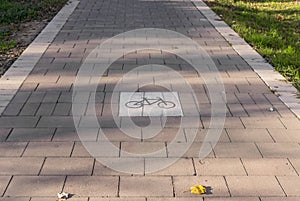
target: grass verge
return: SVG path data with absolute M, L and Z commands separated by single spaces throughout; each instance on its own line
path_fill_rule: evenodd
M 66 0 L 0 0 L 0 13 L 1 11 L 0 20 L 0 25 L 1 29 L 0 34 L 0 52 L 7 51 L 17 45 L 17 41 L 11 38 L 12 36 L 18 29 L 22 23 L 34 20 L 41 20 L 48 19 L 54 15 L 55 15 L 58 10 L 66 3 Z
M 3 74 L 8 67 L 21 53 L 45 24 L 47 21 L 51 20 L 56 13 L 65 5 L 68 0 L 0 0 L 0 66 L 0 74 Z
M 263 57 L 275 67 L 275 69 L 281 73 L 299 89 L 300 89 L 300 2 L 293 0 L 229 0 L 206 0 L 205 2 L 218 14 L 222 17 L 227 24 L 228 24 L 259 52 Z

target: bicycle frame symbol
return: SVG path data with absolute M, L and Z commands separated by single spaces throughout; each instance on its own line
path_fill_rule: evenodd
M 144 106 L 145 105 L 150 105 L 157 104 L 157 105 L 159 108 L 168 109 L 174 108 L 176 105 L 176 104 L 170 101 L 163 100 L 162 98 L 158 97 L 155 99 L 143 97 L 142 100 L 138 101 L 129 101 L 126 103 L 125 104 L 126 107 L 131 108 L 140 108 Z

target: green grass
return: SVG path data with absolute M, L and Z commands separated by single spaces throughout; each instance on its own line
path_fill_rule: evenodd
M 300 89 L 300 2 L 292 0 L 241 0 L 211 0 L 206 2 L 215 12 L 222 16 L 225 21 L 248 42 L 263 56 L 281 73 L 299 89 Z
M 0 52 L 5 52 L 17 46 L 17 41 L 12 38 L 13 33 L 18 30 L 21 24 L 27 22 L 35 20 L 42 20 L 46 19 L 49 20 L 49 18 L 53 17 L 58 10 L 68 1 L 66 0 L 0 0 L 0 14 L 1 12 L 0 19 Z

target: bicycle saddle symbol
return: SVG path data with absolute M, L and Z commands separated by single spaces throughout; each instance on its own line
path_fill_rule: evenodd
M 142 100 L 138 101 L 129 101 L 126 103 L 125 104 L 126 107 L 131 108 L 140 108 L 144 106 L 145 105 L 152 105 L 157 104 L 157 105 L 159 108 L 168 109 L 174 108 L 176 105 L 176 104 L 170 101 L 163 100 L 162 98 L 158 97 L 156 99 L 143 97 Z

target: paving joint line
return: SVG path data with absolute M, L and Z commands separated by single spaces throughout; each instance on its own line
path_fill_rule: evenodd
M 0 80 L 0 93 L 1 97 L 0 102 L 0 115 L 2 114 L 17 92 L 21 87 L 21 86 L 30 73 L 53 41 L 61 29 L 65 24 L 70 16 L 73 12 L 79 3 L 79 0 L 70 0 L 57 14 L 47 25 L 28 47 L 24 51 L 5 73 Z
M 288 195 L 280 182 L 278 178 L 279 177 L 275 175 L 275 178 L 278 183 L 278 184 L 283 192 L 286 198 L 287 196 L 288 198 Z
M 270 64 L 259 54 L 243 39 L 229 26 L 225 23 L 221 17 L 219 16 L 201 0 L 191 0 L 195 6 L 208 20 L 213 26 L 224 38 L 238 54 L 253 70 L 261 79 L 279 98 L 295 115 L 300 120 L 300 99 L 296 97 L 300 92 L 279 73 L 275 71 L 274 67 Z

